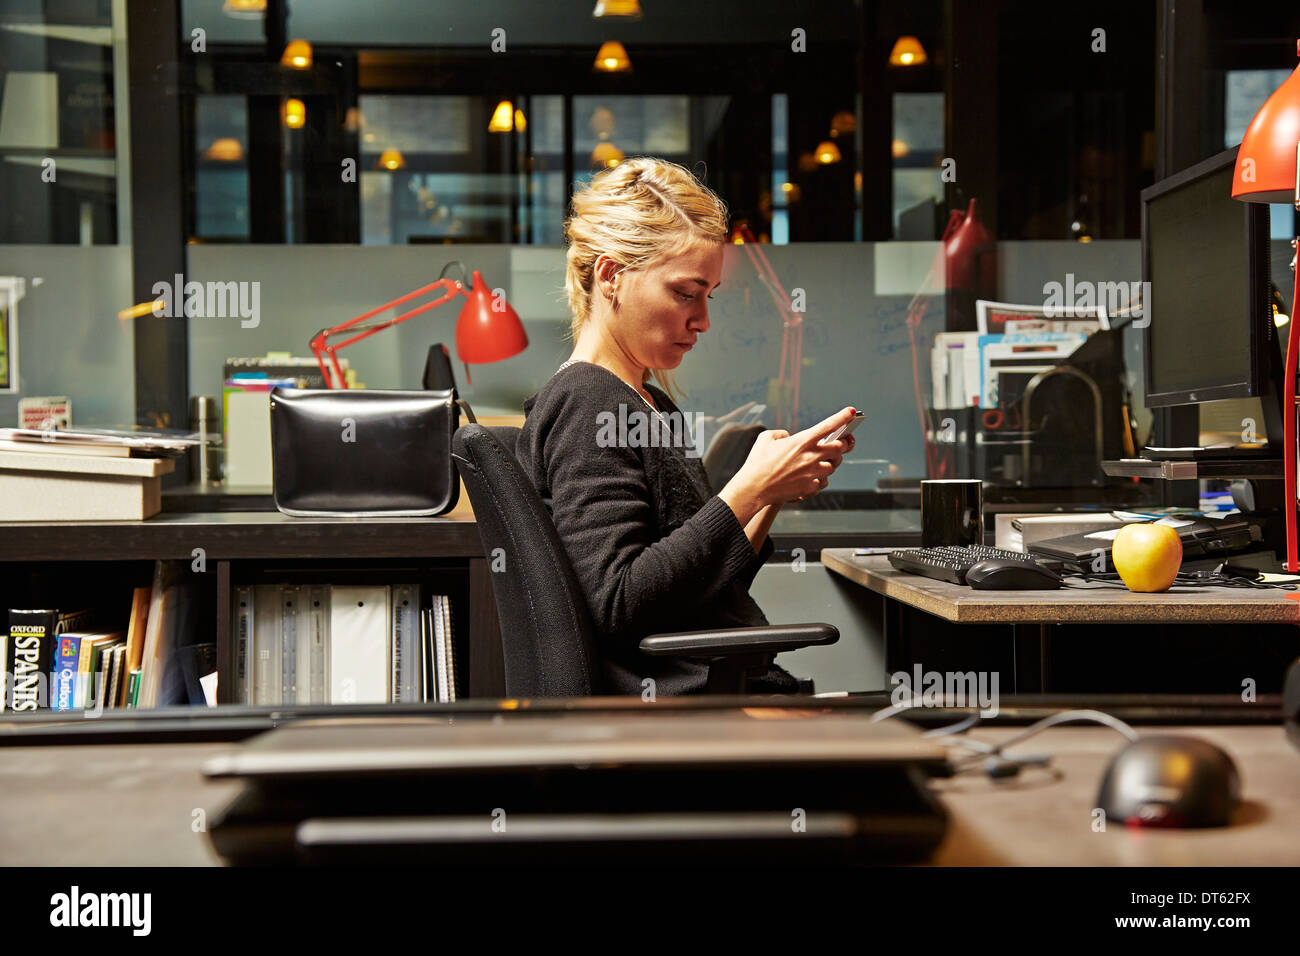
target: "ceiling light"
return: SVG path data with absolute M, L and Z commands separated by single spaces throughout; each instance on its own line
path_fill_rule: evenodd
M 236 162 L 245 158 L 242 146 L 238 139 L 230 137 L 223 137 L 215 140 L 203 154 L 206 159 L 223 162 Z
M 312 65 L 313 56 L 311 44 L 304 40 L 292 40 L 284 49 L 281 61 L 282 65 L 300 69 L 306 69 Z
M 620 17 L 632 19 L 640 19 L 642 15 L 639 0 L 598 0 L 592 13 L 592 18 L 613 17 Z
M 823 165 L 827 165 L 839 162 L 842 158 L 840 151 L 834 142 L 829 139 L 820 143 L 815 152 L 815 157 L 817 162 Z
M 265 0 L 225 0 L 222 10 L 225 15 L 235 18 L 252 19 L 258 18 L 265 14 L 267 4 Z
M 511 102 L 503 99 L 497 104 L 489 124 L 488 131 L 494 133 L 501 133 L 510 132 L 513 128 L 513 108 Z
M 607 41 L 600 47 L 593 64 L 595 70 L 603 72 L 623 72 L 631 70 L 631 64 L 627 52 L 621 43 L 616 41 Z
M 889 63 L 894 66 L 916 66 L 926 63 L 928 58 L 924 49 L 917 37 L 906 35 L 899 38 L 892 49 L 889 59 Z
M 616 166 L 625 158 L 625 154 L 610 142 L 602 141 L 597 144 L 591 155 L 591 164 L 611 168 Z

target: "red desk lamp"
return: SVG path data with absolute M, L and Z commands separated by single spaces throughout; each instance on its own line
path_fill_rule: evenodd
M 336 354 L 339 350 L 378 332 L 439 306 L 463 293 L 467 299 L 456 322 L 456 350 L 466 369 L 466 381 L 470 382 L 468 364 L 484 364 L 504 360 L 522 352 L 528 345 L 527 335 L 516 312 L 504 299 L 493 295 L 477 269 L 473 271 L 469 289 L 463 282 L 445 278 L 445 269 L 438 280 L 338 325 L 322 330 L 313 337 L 310 344 L 329 388 L 348 388 L 346 380 Z M 385 311 L 437 290 L 447 290 L 442 297 L 414 308 L 393 318 L 366 325 L 360 324 Z M 330 344 L 329 338 L 346 332 L 355 333 L 342 341 Z
M 1300 67 L 1266 100 L 1249 125 L 1238 151 L 1232 194 L 1237 199 L 1250 202 L 1291 203 L 1300 211 Z M 1287 549 L 1286 570 L 1292 573 L 1300 570 L 1297 554 L 1297 448 L 1295 388 L 1298 358 L 1300 354 L 1300 336 L 1292 332 L 1288 336 L 1285 370 L 1282 388 L 1284 428 L 1284 498 Z M 1300 294 L 1300 273 L 1294 256 L 1291 265 L 1295 276 L 1292 307 L 1293 314 Z M 1291 245 L 1297 248 L 1297 240 L 1293 239 Z M 1299 40 L 1296 54 L 1300 56 Z

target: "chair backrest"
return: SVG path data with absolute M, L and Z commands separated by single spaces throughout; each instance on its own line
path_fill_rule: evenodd
M 722 489 L 731 479 L 745 462 L 757 437 L 764 429 L 763 424 L 743 425 L 728 424 L 719 431 L 710 444 L 703 457 L 703 464 L 714 492 Z
M 477 525 L 490 567 L 500 558 L 502 565 L 490 574 L 501 628 L 507 695 L 517 697 L 584 696 L 602 692 L 602 680 L 593 652 L 593 629 L 585 599 L 546 506 L 514 456 L 519 429 L 502 425 L 491 429 L 475 424 L 462 425 L 452 438 L 453 456 L 470 498 Z

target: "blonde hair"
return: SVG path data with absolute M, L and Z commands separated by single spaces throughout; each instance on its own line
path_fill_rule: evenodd
M 594 264 L 603 253 L 627 270 L 642 270 L 673 256 L 697 242 L 724 244 L 727 236 L 727 208 L 725 202 L 683 166 L 653 157 L 633 157 L 596 174 L 587 185 L 575 189 L 571 201 L 571 212 L 563 227 L 567 246 L 565 288 L 572 315 L 570 335 L 575 340 L 592 314 Z M 666 370 L 647 369 L 643 383 L 653 374 L 671 398 L 677 390 Z

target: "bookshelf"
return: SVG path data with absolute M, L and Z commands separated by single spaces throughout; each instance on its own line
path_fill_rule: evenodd
M 198 612 L 190 642 L 217 644 L 219 704 L 231 704 L 234 698 L 235 650 L 231 636 L 232 589 L 237 585 L 288 578 L 295 580 L 365 580 L 383 576 L 419 582 L 426 588 L 451 595 L 460 696 L 501 697 L 505 693 L 499 626 L 487 563 L 473 518 L 339 518 L 292 518 L 276 512 L 224 512 L 216 513 L 162 513 L 144 521 L 0 522 L 0 606 L 21 606 L 29 572 L 42 573 L 74 602 L 82 591 L 90 601 L 123 594 L 129 609 L 130 588 L 148 583 L 154 561 L 175 561 L 191 575 Z M 6 712 L 5 718 L 26 719 Z

